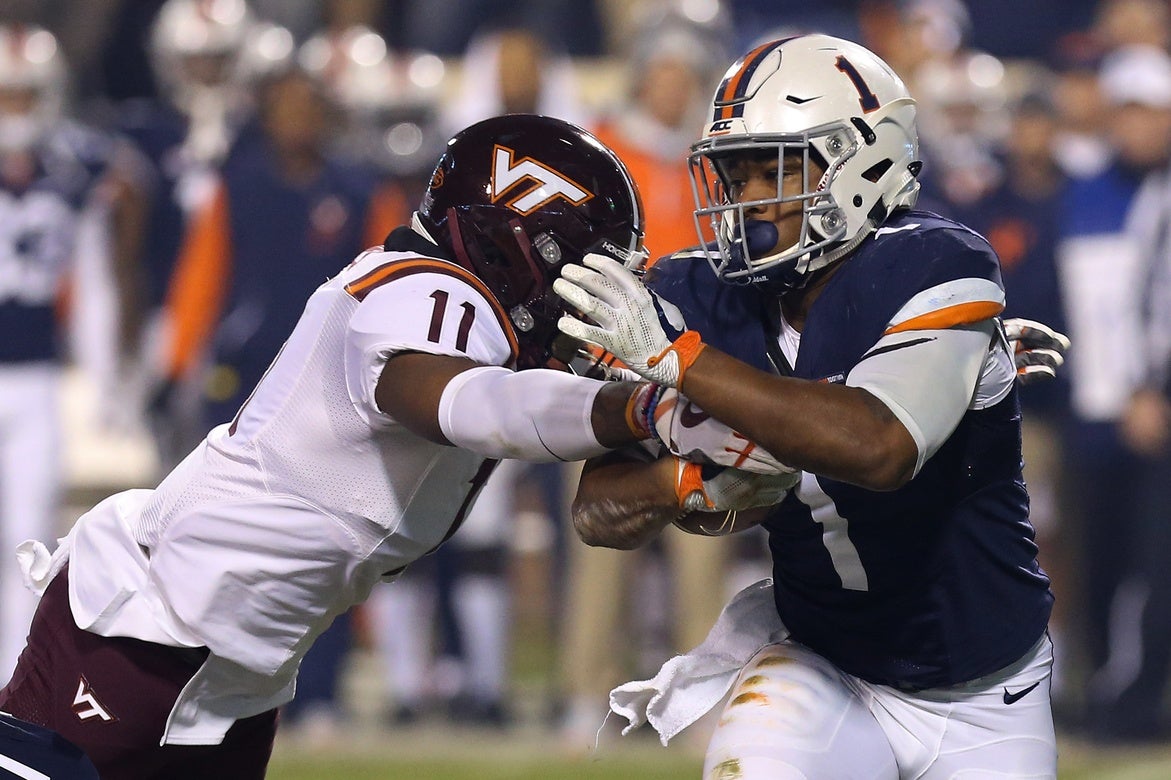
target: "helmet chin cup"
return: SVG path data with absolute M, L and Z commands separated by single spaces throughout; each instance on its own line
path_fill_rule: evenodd
M 743 222 L 743 236 L 736 235 L 736 242 L 746 254 L 747 266 L 751 268 L 751 260 L 765 257 L 773 252 L 779 240 L 779 232 L 775 224 L 769 221 L 752 219 Z M 738 228 L 735 232 L 739 234 L 741 232 Z

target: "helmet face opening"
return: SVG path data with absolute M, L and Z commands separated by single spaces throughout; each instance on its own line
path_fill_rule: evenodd
M 917 198 L 918 147 L 914 103 L 899 77 L 873 53 L 852 42 L 818 34 L 773 41 L 758 46 L 732 65 L 716 91 L 708 124 L 689 157 L 699 239 L 715 234 L 715 244 L 704 248 L 718 277 L 728 282 L 759 284 L 790 289 L 804 285 L 809 274 L 847 255 L 896 208 L 912 206 Z M 800 160 L 803 172 L 800 186 L 785 191 L 780 176 L 773 196 L 742 200 L 729 180 L 729 165 L 743 159 L 776 159 L 779 170 L 787 158 Z M 797 204 L 801 226 L 794 237 L 780 242 L 756 214 L 793 210 Z M 812 176 L 813 164 L 825 173 Z
M 726 139 L 707 139 L 694 145 L 688 160 L 696 207 L 695 216 L 698 231 L 716 236 L 715 250 L 707 249 L 709 259 L 720 278 L 731 283 L 780 283 L 785 287 L 798 287 L 809 270 L 810 262 L 845 239 L 846 221 L 828 187 L 835 169 L 829 169 L 812 139 L 839 136 L 840 124 L 796 135 L 753 135 Z M 740 198 L 733 183 L 736 164 L 745 160 L 777 165 L 776 188 L 771 197 L 749 199 Z M 777 247 L 779 233 L 775 224 L 755 217 L 752 212 L 785 204 L 799 204 L 800 228 L 795 240 L 787 246 Z M 783 172 L 787 160 L 799 159 L 801 182 L 796 191 L 785 192 Z M 843 148 L 838 165 L 855 151 Z M 815 178 L 815 168 L 825 172 Z
M 557 320 L 566 312 L 565 304 L 550 288 L 565 264 L 578 263 L 590 251 L 601 251 L 630 264 L 640 258 L 644 232 L 642 206 L 636 187 L 620 160 L 585 130 L 562 120 L 537 115 L 517 114 L 491 118 L 467 128 L 450 141 L 433 174 L 417 214 L 420 223 L 450 258 L 482 278 L 509 316 L 521 344 L 520 369 L 546 364 L 558 340 Z
M 61 115 L 66 91 L 67 77 L 64 58 L 52 33 L 40 27 L 15 24 L 0 24 L 0 153 L 26 152 L 41 142 Z

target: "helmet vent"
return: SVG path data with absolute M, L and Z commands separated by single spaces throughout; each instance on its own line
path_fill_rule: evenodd
M 866 145 L 873 145 L 878 140 L 874 131 L 861 117 L 851 117 L 850 121 L 861 134 Z
M 888 159 L 884 159 L 873 165 L 861 174 L 862 178 L 873 183 L 877 183 L 893 164 L 892 160 Z

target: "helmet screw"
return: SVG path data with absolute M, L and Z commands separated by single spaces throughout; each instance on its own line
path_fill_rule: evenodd
M 536 322 L 532 314 L 526 306 L 518 304 L 510 312 L 510 317 L 517 329 L 526 333 L 532 330 L 535 326 Z
M 533 244 L 544 261 L 550 265 L 555 265 L 561 260 L 562 254 L 559 246 L 555 240 L 547 233 L 541 233 L 534 239 Z

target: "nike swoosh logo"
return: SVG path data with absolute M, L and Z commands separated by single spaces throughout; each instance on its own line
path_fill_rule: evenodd
M 1039 681 L 1026 688 L 1014 693 L 1010 693 L 1007 688 L 1004 689 L 1003 700 L 1006 705 L 1010 705 L 1018 701 L 1039 686 Z
M 684 406 L 680 412 L 680 423 L 683 428 L 693 428 L 709 420 L 711 416 L 696 407 L 695 408 L 689 400 Z
M 821 96 L 816 96 L 807 98 L 803 98 L 793 95 L 789 95 L 785 98 L 789 101 L 795 104 L 800 105 L 817 99 Z

